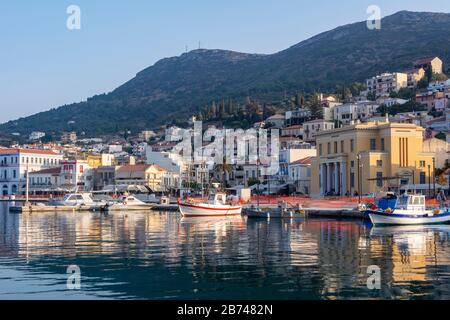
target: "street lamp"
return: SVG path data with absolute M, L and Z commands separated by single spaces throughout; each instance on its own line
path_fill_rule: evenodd
M 432 170 L 433 186 L 433 196 L 435 199 L 436 195 L 436 172 L 435 163 L 435 159 L 433 156 L 433 166 Z
M 357 162 L 358 178 L 358 200 L 360 204 L 361 202 L 361 191 L 362 187 L 361 170 L 361 154 L 358 154 L 356 158 L 357 158 Z
M 431 197 L 431 167 L 428 163 L 428 196 Z

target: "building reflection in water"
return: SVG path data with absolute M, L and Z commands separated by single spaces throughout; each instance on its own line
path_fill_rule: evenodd
M 450 264 L 449 227 L 392 227 L 371 229 L 359 222 L 322 220 L 290 221 L 247 220 L 243 218 L 195 218 L 183 219 L 176 213 L 120 213 L 109 215 L 98 213 L 27 214 L 14 216 L 3 209 L 0 213 L 0 266 L 4 258 L 17 258 L 36 265 L 43 265 L 45 261 L 57 261 L 61 264 L 68 263 L 86 264 L 93 277 L 103 277 L 96 268 L 108 271 L 108 282 L 117 283 L 117 290 L 128 296 L 149 298 L 162 297 L 194 298 L 199 297 L 231 298 L 239 296 L 245 298 L 325 298 L 329 299 L 354 298 L 449 297 L 449 270 Z M 382 274 L 382 291 L 367 290 L 367 268 L 372 265 L 380 266 Z

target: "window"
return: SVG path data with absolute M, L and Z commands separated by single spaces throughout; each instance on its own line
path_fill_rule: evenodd
M 351 168 L 354 168 L 355 164 L 355 161 L 351 161 L 350 164 Z
M 319 156 L 320 156 L 324 155 L 322 153 L 322 144 L 319 144 Z
M 353 152 L 354 152 L 354 141 L 352 138 L 350 141 L 350 151 Z
M 425 172 L 420 172 L 420 184 L 426 184 L 426 176 Z
M 350 174 L 350 188 L 354 188 L 355 186 L 355 175 L 352 171 Z
M 344 141 L 342 139 L 341 144 L 341 153 L 344 153 L 345 151 L 344 145 Z
M 382 177 L 383 179 L 383 174 L 382 172 L 378 172 L 376 173 L 377 179 L 377 187 L 381 187 L 383 186 L 383 182 Z
M 331 152 L 331 143 L 327 143 L 327 154 L 330 154 Z
M 370 139 L 370 150 L 372 151 L 376 150 L 376 139 Z
M 382 160 L 378 160 L 376 161 L 377 167 L 382 167 L 383 165 L 383 164 Z
M 385 139 L 383 138 L 381 138 L 381 151 L 385 151 Z
M 424 161 L 420 161 L 420 165 L 419 163 L 420 167 L 421 168 L 425 168 L 426 164 L 426 162 Z
M 335 154 L 338 153 L 338 143 L 336 142 L 334 142 L 334 152 Z

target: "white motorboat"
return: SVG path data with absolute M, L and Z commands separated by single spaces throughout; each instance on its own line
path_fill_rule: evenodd
M 67 195 L 61 200 L 53 200 L 49 202 L 49 206 L 58 207 L 70 208 L 75 209 L 95 209 L 100 208 L 107 203 L 103 201 L 97 201 L 93 199 L 90 193 L 72 193 Z
M 106 211 L 137 211 L 148 210 L 152 209 L 154 205 L 153 204 L 149 204 L 142 201 L 133 196 L 128 195 L 120 198 L 117 202 L 109 203 L 105 208 Z
M 190 217 L 213 216 L 221 216 L 240 215 L 242 211 L 242 206 L 238 205 L 234 205 L 227 202 L 227 197 L 225 193 L 219 193 L 210 196 L 207 202 L 196 203 L 192 201 L 179 202 L 179 209 L 183 217 Z
M 442 224 L 450 222 L 450 209 L 443 209 L 427 210 L 426 207 L 425 196 L 421 195 L 404 195 L 398 198 L 395 208 L 392 210 L 389 208 L 383 211 L 379 210 L 366 210 L 365 212 L 370 218 L 373 225 L 414 225 L 437 224 Z

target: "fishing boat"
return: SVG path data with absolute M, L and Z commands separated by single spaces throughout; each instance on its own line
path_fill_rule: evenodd
M 442 224 L 450 222 L 450 212 L 449 208 L 443 209 L 426 210 L 425 196 L 421 195 L 401 195 L 397 200 L 394 209 L 388 208 L 384 210 L 366 210 L 364 213 L 368 215 L 373 225 L 414 225 L 437 224 Z
M 113 202 L 106 205 L 104 208 L 105 211 L 137 211 L 148 210 L 152 209 L 154 205 L 153 204 L 149 204 L 142 201 L 131 195 L 126 195 L 119 198 L 118 202 Z
M 214 216 L 223 216 L 240 215 L 242 211 L 242 206 L 232 204 L 227 201 L 227 197 L 225 193 L 218 193 L 210 196 L 207 202 L 203 202 L 197 203 L 191 200 L 188 200 L 184 202 L 179 201 L 178 205 L 181 213 L 184 217 L 191 217 Z

